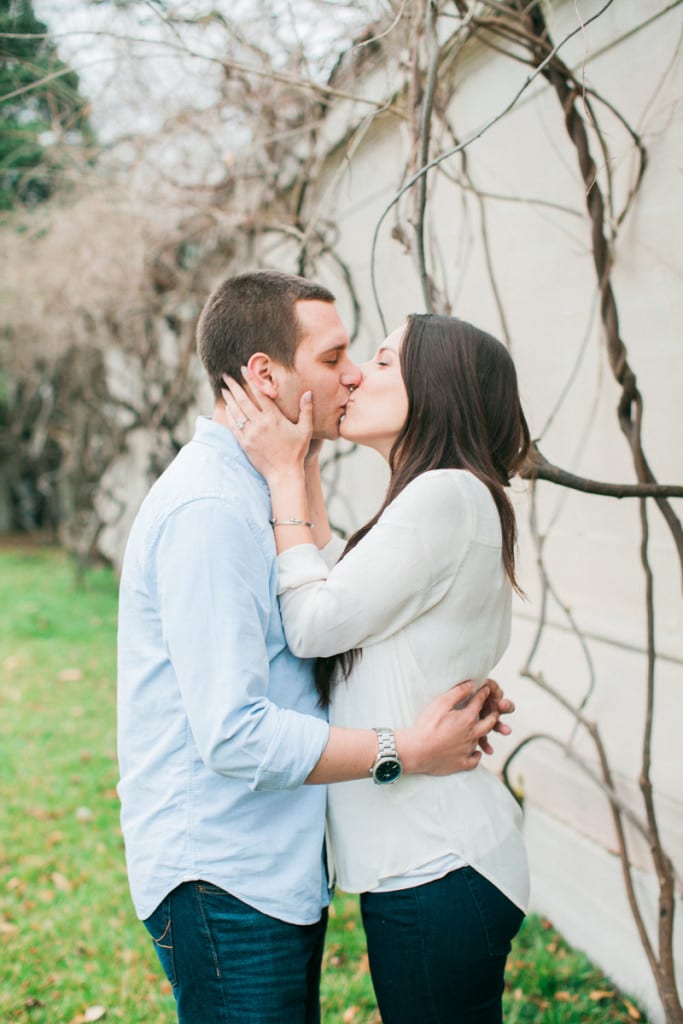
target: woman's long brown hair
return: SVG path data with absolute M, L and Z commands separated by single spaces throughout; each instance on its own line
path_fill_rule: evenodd
M 408 397 L 408 416 L 391 450 L 389 461 L 391 476 L 387 494 L 377 514 L 349 538 L 342 558 L 374 527 L 384 510 L 414 478 L 432 469 L 453 468 L 468 470 L 487 486 L 497 506 L 501 526 L 503 567 L 513 586 L 519 591 L 515 573 L 516 526 L 513 507 L 504 489 L 526 458 L 531 438 L 519 398 L 515 366 L 505 346 L 491 335 L 457 318 L 428 314 L 410 315 L 400 352 L 400 365 Z M 317 660 L 315 675 L 321 706 L 327 706 L 338 665 L 346 678 L 361 652 L 356 650 Z

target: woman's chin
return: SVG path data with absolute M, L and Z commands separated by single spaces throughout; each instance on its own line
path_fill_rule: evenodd
M 361 446 L 375 448 L 371 437 L 354 427 L 353 421 L 347 422 L 346 418 L 342 418 L 339 425 L 339 436 L 342 439 Z
M 340 438 L 358 443 L 361 443 L 355 433 L 352 424 L 348 423 L 346 415 L 343 415 L 340 421 L 338 429 Z

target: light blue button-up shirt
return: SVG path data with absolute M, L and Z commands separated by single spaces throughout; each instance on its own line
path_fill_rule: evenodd
M 317 921 L 329 898 L 322 858 L 326 787 L 302 785 L 328 742 L 328 725 L 316 702 L 311 661 L 298 659 L 287 649 L 277 601 L 277 573 L 268 488 L 224 426 L 200 417 L 195 435 L 147 494 L 133 525 L 124 558 L 120 591 L 118 659 L 118 708 L 121 817 L 132 897 L 139 918 L 146 919 L 172 889 L 184 881 L 201 878 L 218 885 L 264 913 L 292 923 L 309 924 Z

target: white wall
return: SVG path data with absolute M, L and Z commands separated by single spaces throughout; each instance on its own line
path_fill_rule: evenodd
M 511 198 L 486 202 L 488 237 L 530 425 L 548 459 L 579 474 L 616 482 L 634 482 L 633 464 L 615 414 L 619 391 L 607 362 L 601 328 L 595 317 L 595 281 L 583 187 L 556 95 L 540 80 L 507 116 L 469 148 L 468 161 L 477 188 Z M 663 13 L 665 1 L 618 2 L 562 49 L 563 58 L 620 109 L 647 145 L 649 165 L 640 195 L 619 236 L 613 280 L 624 340 L 645 401 L 643 445 L 660 482 L 682 482 L 683 419 L 679 413 L 683 380 L 683 258 L 681 254 L 683 137 L 683 63 L 678 53 L 683 19 L 680 8 Z M 599 724 L 621 797 L 642 817 L 638 787 L 646 681 L 644 578 L 639 560 L 638 502 L 582 495 L 541 483 L 538 496 L 539 525 L 547 537 L 544 552 L 552 583 L 583 633 L 595 676 L 585 713 Z M 655 1021 L 663 1016 L 625 901 L 608 804 L 596 786 L 555 745 L 541 741 L 527 748 L 515 763 L 512 776 L 522 777 L 527 809 L 527 834 L 533 868 L 533 903 L 624 988 L 645 1001 Z M 652 503 L 650 555 L 654 567 L 657 659 L 652 775 L 662 831 L 681 880 L 683 872 L 683 746 L 679 739 L 683 653 L 681 574 L 671 537 Z M 389 115 L 377 120 L 345 167 L 337 150 L 316 190 L 331 189 L 339 253 L 349 266 L 363 308 L 363 332 L 356 346 L 356 358 L 366 359 L 382 332 L 370 290 L 370 243 L 375 224 L 400 181 L 408 145 L 405 126 Z M 501 324 L 486 271 L 476 199 L 433 174 L 430 228 L 436 237 L 453 312 L 501 335 Z M 522 580 L 529 601 L 517 603 L 512 644 L 496 674 L 518 701 L 514 738 L 540 730 L 567 742 L 572 737 L 573 719 L 520 673 L 532 644 L 540 607 L 534 548 L 528 527 L 529 487 L 517 483 Z M 495 116 L 528 74 L 528 69 L 478 47 L 466 53 L 457 65 L 450 114 L 461 139 Z M 590 688 L 586 658 L 562 608 L 551 600 L 546 630 L 532 667 L 577 703 Z M 376 277 L 389 330 L 409 311 L 424 309 L 412 259 L 391 236 L 392 214 L 382 228 Z M 343 471 L 343 497 L 333 501 L 333 516 L 348 527 L 374 512 L 387 477 L 374 454 L 352 455 Z M 597 105 L 613 158 L 614 191 L 619 208 L 634 178 L 633 146 L 616 120 Z M 643 869 L 638 883 L 649 922 L 655 921 L 652 867 L 646 843 L 630 829 L 634 861 Z M 599 7 L 599 3 L 557 3 L 551 24 L 555 41 Z M 572 740 L 572 749 L 596 764 L 592 745 L 580 731 Z M 683 948 L 680 907 L 677 958 L 683 988 Z M 558 409 L 566 380 L 576 365 L 573 383 Z M 410 200 L 399 206 L 406 225 Z M 341 293 L 340 282 L 330 270 L 329 281 Z M 461 168 L 456 157 L 447 167 L 453 174 Z M 514 200 L 540 198 L 545 205 Z M 503 742 L 497 764 L 511 743 Z

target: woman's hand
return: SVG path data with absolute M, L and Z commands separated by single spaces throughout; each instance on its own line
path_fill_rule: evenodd
M 310 392 L 305 392 L 301 397 L 299 419 L 294 423 L 282 414 L 272 399 L 262 394 L 258 394 L 258 405 L 245 389 L 232 378 L 224 375 L 226 386 L 221 392 L 225 401 L 227 425 L 257 470 L 270 482 L 278 476 L 296 470 L 303 471 L 304 463 L 311 446 L 312 424 L 312 401 Z M 249 372 L 243 369 L 245 380 L 249 383 Z
M 506 698 L 500 685 L 493 678 L 489 678 L 484 682 L 490 692 L 480 711 L 480 718 L 484 718 L 488 715 L 496 712 L 500 715 L 514 713 L 515 705 L 510 699 Z M 499 719 L 493 727 L 493 731 L 508 736 L 512 731 L 510 727 Z M 485 754 L 490 755 L 494 752 L 486 734 L 479 740 L 479 746 Z
M 397 746 L 407 772 L 435 775 L 442 775 L 471 770 L 477 766 L 482 756 L 478 746 L 482 738 L 493 730 L 498 720 L 498 710 L 490 711 L 481 718 L 481 712 L 489 696 L 489 689 L 486 683 L 477 692 L 472 682 L 467 681 L 459 684 L 432 700 L 422 712 L 412 728 L 396 731 Z

